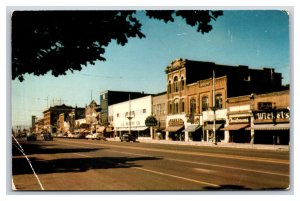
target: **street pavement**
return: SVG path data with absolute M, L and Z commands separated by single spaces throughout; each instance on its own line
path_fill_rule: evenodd
M 40 140 L 29 142 L 23 139 L 18 140 L 26 157 L 17 148 L 19 144 L 13 143 L 12 150 L 12 180 L 16 191 L 62 191 L 74 190 L 79 191 L 202 191 L 241 190 L 245 191 L 260 190 L 272 190 L 287 191 L 290 186 L 290 153 L 288 148 L 272 149 L 229 148 L 220 145 L 214 146 L 203 146 L 197 145 L 181 146 L 177 144 L 150 143 L 142 140 L 138 143 L 119 142 L 118 140 L 105 141 L 78 139 L 55 138 L 54 141 L 44 141 Z

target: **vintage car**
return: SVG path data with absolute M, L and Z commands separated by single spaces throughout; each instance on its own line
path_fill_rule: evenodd
M 128 133 L 123 133 L 125 134 L 121 134 L 120 138 L 121 142 L 126 141 L 126 142 L 130 142 L 131 141 L 136 142 L 137 138 L 136 135 Z
M 85 136 L 86 139 L 90 139 L 95 140 L 93 139 L 102 140 L 106 140 L 102 133 L 92 133 L 94 134 L 89 134 Z
M 36 141 L 37 139 L 37 135 L 34 133 L 27 133 L 26 137 L 27 141 Z

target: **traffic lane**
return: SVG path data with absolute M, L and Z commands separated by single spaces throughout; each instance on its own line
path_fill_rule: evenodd
M 240 148 L 236 148 L 213 146 L 205 146 L 183 145 L 162 144 L 156 143 L 132 143 L 133 142 L 127 143 L 129 142 L 108 141 L 106 142 L 100 141 L 97 143 L 102 144 L 102 143 L 106 144 L 108 143 L 112 145 L 132 146 L 132 144 L 136 147 L 147 148 L 168 149 L 166 150 L 188 151 L 206 153 L 219 153 L 220 151 L 225 154 L 244 156 L 248 156 L 248 157 L 260 155 L 261 157 L 268 158 L 274 158 L 285 160 L 289 160 L 289 155 L 290 155 L 289 151 L 285 150 L 268 150 L 254 149 Z
M 162 149 L 150 148 L 148 147 L 144 148 L 139 146 L 135 147 L 136 143 L 124 143 L 128 145 L 124 146 L 121 144 L 114 144 L 112 145 L 108 143 L 95 143 L 76 141 L 70 141 L 70 143 L 79 144 L 85 144 L 89 146 L 96 145 L 96 147 L 101 146 L 101 147 L 112 148 L 129 151 L 132 153 L 138 153 L 142 152 L 146 154 L 154 156 L 174 159 L 181 160 L 186 160 L 201 163 L 215 165 L 221 165 L 224 167 L 236 167 L 236 169 L 252 170 L 266 172 L 276 172 L 274 173 L 289 175 L 289 161 L 280 159 L 270 158 L 262 158 L 261 155 L 264 151 L 258 152 L 256 156 L 248 157 L 242 156 L 238 156 L 223 154 L 222 150 L 218 153 L 210 154 L 212 153 L 203 153 L 187 151 L 179 150 L 181 151 L 174 150 Z M 226 163 L 226 165 L 223 164 Z
M 105 166 L 111 166 L 106 169 L 113 169 L 113 177 L 119 178 L 119 183 L 123 184 L 123 186 L 125 182 L 127 184 L 125 188 L 120 187 L 120 186 L 113 190 L 180 190 L 199 190 L 203 189 L 208 186 L 217 187 L 217 185 L 189 178 L 182 176 L 182 177 L 175 174 L 169 174 L 166 172 L 159 171 L 159 169 L 156 171 L 152 169 L 147 168 L 145 163 L 150 162 L 150 164 L 159 164 L 159 158 L 155 158 L 146 156 L 134 156 L 122 155 L 118 152 L 111 152 L 107 149 L 105 154 L 103 151 L 95 152 L 83 153 L 85 154 L 77 153 L 73 153 L 73 155 L 77 155 L 92 159 L 94 166 L 90 168 L 98 171 L 99 167 L 96 167 L 95 164 L 101 164 Z M 86 161 L 83 163 L 91 163 Z M 65 146 L 71 146 L 70 144 Z M 114 169 L 115 166 L 118 169 Z M 110 152 L 108 155 L 107 151 Z
M 196 180 L 212 184 L 216 184 L 224 187 L 227 186 L 231 188 L 235 188 L 264 189 L 272 189 L 277 188 L 282 189 L 287 188 L 289 181 L 288 175 L 266 171 L 260 171 L 248 169 L 238 168 L 227 168 L 227 170 L 224 170 L 224 165 L 212 165 L 208 163 L 197 163 L 193 161 L 181 160 L 172 158 L 172 159 L 165 156 L 160 156 L 164 161 L 157 161 L 154 163 L 151 161 L 140 161 L 141 165 L 148 168 L 156 173 L 159 172 L 186 178 L 192 178 Z M 110 149 L 103 150 L 105 152 L 116 153 L 116 154 L 126 156 L 154 156 L 144 153 L 128 152 L 121 149 L 117 150 L 115 145 L 112 150 Z M 259 180 L 258 181 L 257 176 L 259 176 Z M 166 161 L 169 159 L 168 163 Z
M 230 167 L 222 165 L 212 165 L 208 163 L 198 163 L 193 161 L 181 160 L 174 159 L 162 157 L 163 159 L 162 161 L 158 161 L 154 164 L 149 161 L 143 162 L 143 166 L 153 170 L 164 172 L 168 172 L 168 174 L 182 176 L 180 177 L 192 178 L 196 180 L 218 185 L 218 187 L 214 186 L 208 186 L 204 189 L 245 189 L 254 189 L 258 190 L 267 189 L 284 189 L 288 188 L 289 184 L 289 175 L 268 171 L 255 170 Z M 138 155 L 142 156 L 142 154 L 138 154 L 134 153 L 111 150 L 108 149 L 104 152 L 117 152 L 121 154 L 132 155 Z
M 75 147 L 68 144 L 62 146 L 64 150 L 73 150 L 73 152 L 68 151 L 65 153 L 61 150 L 59 154 L 54 153 L 52 149 L 59 150 L 61 146 L 56 146 L 52 141 L 47 143 L 52 143 L 51 146 L 46 146 L 51 154 L 44 154 L 45 150 L 37 154 L 32 154 L 32 156 L 37 157 L 37 160 L 33 160 L 36 171 L 43 185 L 45 190 L 198 190 L 209 184 L 187 178 L 186 178 L 159 172 L 144 168 L 137 164 L 136 161 L 149 160 L 147 157 L 129 157 L 116 155 L 107 157 L 107 153 L 103 154 L 101 149 L 94 149 L 90 152 L 79 152 L 85 149 L 85 147 Z M 31 188 L 27 189 L 28 190 L 32 190 Z

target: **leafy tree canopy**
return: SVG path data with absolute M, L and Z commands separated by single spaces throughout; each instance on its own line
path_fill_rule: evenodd
M 93 64 L 96 60 L 105 61 L 103 56 L 105 49 L 112 40 L 116 40 L 117 44 L 124 46 L 128 41 L 129 38 L 144 38 L 145 36 L 141 31 L 141 24 L 135 15 L 136 11 L 126 10 L 128 11 L 15 11 L 12 15 L 12 79 L 24 80 L 24 74 L 43 75 L 50 71 L 54 76 L 65 75 L 68 70 L 72 72 L 77 70 L 81 71 L 82 65 Z M 210 11 L 206 10 L 196 11 L 181 10 L 177 11 L 169 10 L 160 11 L 156 10 L 144 11 L 149 18 L 161 20 L 165 22 L 174 22 L 177 16 L 182 17 L 188 25 L 197 27 L 197 31 L 202 33 L 208 33 L 212 28 L 210 22 L 223 15 L 223 11 Z

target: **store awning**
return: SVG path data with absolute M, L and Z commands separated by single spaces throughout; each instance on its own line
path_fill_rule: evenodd
M 149 128 L 147 127 L 135 127 L 131 128 L 131 130 L 138 131 L 143 131 Z
M 133 131 L 143 131 L 147 129 L 148 129 L 148 127 L 144 127 L 142 126 L 140 127 L 131 127 L 130 130 Z M 129 131 L 129 127 L 116 127 L 116 129 L 115 127 L 116 131 Z
M 208 124 L 202 129 L 207 130 L 213 130 L 213 124 Z M 216 130 L 217 130 L 223 125 L 221 124 L 215 124 L 216 126 Z
M 202 127 L 199 125 L 189 125 L 188 127 L 183 130 L 183 132 L 194 132 Z
M 224 128 L 219 129 L 222 130 L 226 130 L 224 131 L 233 130 L 238 130 L 243 129 L 249 126 L 249 124 L 232 124 L 227 126 Z
M 274 124 L 276 125 L 272 124 L 257 124 L 252 126 L 248 128 L 245 129 L 247 130 L 252 130 L 250 129 L 259 130 L 289 130 L 290 128 L 290 124 L 288 123 L 286 124 Z
M 173 132 L 177 132 L 179 130 L 183 128 L 183 125 L 179 126 L 171 126 L 167 127 L 164 131 Z

